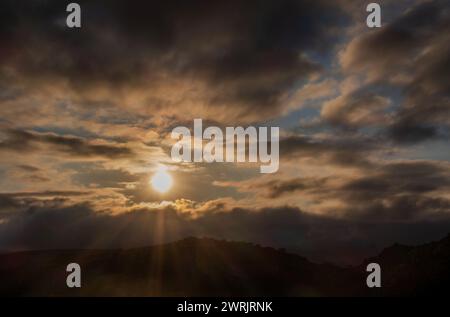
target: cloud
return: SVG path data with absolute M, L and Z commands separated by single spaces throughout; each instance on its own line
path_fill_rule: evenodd
M 323 106 L 321 112 L 321 117 L 329 123 L 346 128 L 352 128 L 372 126 L 379 126 L 384 124 L 388 118 L 384 111 L 390 104 L 389 99 L 366 91 L 358 91 L 346 95 L 342 95 L 337 98 L 327 102 Z
M 134 184 L 142 179 L 142 175 L 138 174 L 134 174 L 122 169 L 106 169 L 96 165 L 87 168 L 75 169 L 72 178 L 73 183 L 86 187 L 102 187 L 121 188 L 125 188 L 129 184 Z
M 4 131 L 6 138 L 0 142 L 0 150 L 6 151 L 5 150 L 22 152 L 30 152 L 36 150 L 41 146 L 47 146 L 51 150 L 55 151 L 75 157 L 95 157 L 116 158 L 131 157 L 133 154 L 132 150 L 124 146 L 112 144 L 96 144 L 94 143 L 79 137 L 69 136 L 62 136 L 51 133 L 41 133 L 12 129 L 8 129 Z
M 193 218 L 189 215 L 175 210 L 170 206 L 160 209 L 143 208 L 116 215 L 96 212 L 88 204 L 68 205 L 52 202 L 30 209 L 17 212 L 9 217 L 7 222 L 0 223 L 0 250 L 35 249 L 100 248 L 127 248 L 171 241 L 194 235 L 252 242 L 270 246 L 283 247 L 311 256 L 314 260 L 327 260 L 331 259 L 347 263 L 360 261 L 362 257 L 376 253 L 383 247 L 393 242 L 412 243 L 425 239 L 435 239 L 446 234 L 450 224 L 448 220 L 439 222 L 399 223 L 358 222 L 308 214 L 297 208 L 281 207 L 256 210 L 237 208 L 228 211 L 206 212 L 199 217 Z
M 8 25 L 0 35 L 4 52 L 0 77 L 11 83 L 20 82 L 20 94 L 32 95 L 51 88 L 54 101 L 68 99 L 80 105 L 113 105 L 143 114 L 174 116 L 182 119 L 189 115 L 225 122 L 238 121 L 254 121 L 276 116 L 285 105 L 289 89 L 295 89 L 298 82 L 320 72 L 322 68 L 319 62 L 313 60 L 310 55 L 323 52 L 331 46 L 337 33 L 329 30 L 342 27 L 347 15 L 337 6 L 325 1 L 217 1 L 195 0 L 190 2 L 171 0 L 158 2 L 136 1 L 131 5 L 118 1 L 96 2 L 80 1 L 83 11 L 83 27 L 78 30 L 68 30 L 65 26 L 65 4 L 58 1 L 36 2 L 29 4 L 19 4 L 8 1 L 2 2 L 1 10 Z M 25 50 L 15 39 L 19 37 L 28 44 Z M 20 32 L 29 28 L 34 32 Z
M 411 65 L 414 61 L 414 57 L 421 53 L 419 50 L 425 48 L 432 43 L 439 35 L 435 33 L 438 29 L 442 30 L 445 26 L 446 10 L 444 5 L 444 1 L 428 1 L 416 5 L 395 20 L 381 28 L 375 31 L 367 32 L 354 38 L 341 53 L 340 60 L 344 69 L 350 71 L 369 71 L 374 78 L 386 77 L 396 71 L 404 71 L 404 67 Z
M 450 175 L 448 171 L 448 164 L 425 161 L 404 161 L 394 162 L 375 163 L 369 168 L 364 169 L 357 173 L 337 177 L 333 175 L 270 179 L 272 180 L 257 179 L 229 184 L 244 191 L 257 193 L 260 197 L 281 202 L 286 201 L 289 196 L 298 197 L 303 206 L 308 206 L 307 211 L 327 215 L 332 215 L 360 221 L 391 222 L 401 222 L 431 220 L 437 220 L 450 216 L 450 200 L 448 194 L 450 187 Z
M 5 193 L 1 193 L 0 196 L 4 197 L 6 200 L 6 198 L 27 197 L 52 197 L 54 196 L 63 197 L 80 196 L 88 194 L 88 192 L 80 191 L 42 191 L 38 192 L 23 192 Z
M 390 115 L 385 128 L 385 136 L 396 143 L 407 145 L 436 138 L 448 137 L 450 122 L 448 111 L 450 104 L 449 84 L 450 54 L 448 45 L 450 31 L 448 22 L 450 15 L 450 11 L 446 1 L 437 0 L 418 3 L 395 19 L 378 30 L 365 32 L 351 40 L 340 53 L 340 63 L 345 74 L 352 76 L 359 76 L 361 83 L 361 89 L 366 89 L 369 84 L 387 85 L 399 89 L 402 98 L 397 100 L 398 106 Z M 333 109 L 340 108 L 344 109 L 353 101 L 345 100 L 345 96 L 334 101 Z M 344 101 L 344 106 L 340 107 L 340 101 Z M 326 106 L 324 114 L 329 112 Z M 373 119 L 377 117 L 370 114 Z
M 317 160 L 333 165 L 360 168 L 368 167 L 372 165 L 371 160 L 371 155 L 382 150 L 382 145 L 375 139 L 360 137 L 337 137 L 339 138 L 327 137 L 322 138 L 298 135 L 291 135 L 280 140 L 280 156 L 282 160 L 290 161 L 305 158 Z
M 41 170 L 38 167 L 22 164 L 18 165 L 17 164 L 17 168 L 18 168 L 26 172 L 37 172 Z
M 293 178 L 295 179 L 281 180 L 272 180 L 265 183 L 256 184 L 256 188 L 264 190 L 263 195 L 267 197 L 272 199 L 281 197 L 285 194 L 290 194 L 301 191 L 314 190 L 325 185 L 327 180 L 326 178 L 321 179 L 307 178 Z
M 393 140 L 398 143 L 405 144 L 411 144 L 435 138 L 439 136 L 438 128 L 435 126 L 425 124 L 409 122 L 403 120 L 396 123 L 389 128 L 388 132 L 388 136 Z

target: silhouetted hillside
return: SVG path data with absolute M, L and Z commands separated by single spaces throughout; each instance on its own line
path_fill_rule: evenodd
M 430 295 L 443 295 L 448 294 L 448 286 L 450 282 L 450 234 L 440 241 L 428 243 L 420 246 L 407 246 L 396 244 L 383 250 L 378 256 L 368 259 L 359 268 L 360 270 L 365 267 L 367 263 L 374 262 L 378 263 L 382 268 L 382 288 L 374 291 L 381 295 L 395 296 Z
M 137 249 L 92 251 L 87 250 L 71 251 L 46 251 L 26 252 L 0 255 L 0 295 L 37 296 L 41 295 L 68 296 L 232 296 L 341 296 L 430 294 L 443 290 L 450 275 L 450 236 L 443 240 L 417 247 L 394 246 L 386 249 L 377 257 L 369 261 L 379 263 L 382 268 L 382 289 L 375 290 L 366 288 L 366 278 L 365 265 L 353 268 L 342 268 L 327 264 L 315 264 L 300 256 L 247 243 L 191 238 L 164 245 Z M 72 262 L 80 263 L 82 270 L 82 289 L 67 289 L 66 284 L 66 265 Z

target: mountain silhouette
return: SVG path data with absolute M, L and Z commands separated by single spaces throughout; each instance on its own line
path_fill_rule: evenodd
M 398 296 L 442 294 L 450 278 L 450 235 L 440 241 L 417 246 L 405 246 L 397 245 L 387 248 L 374 258 L 368 259 L 359 266 L 343 268 L 332 264 L 316 264 L 303 257 L 280 250 L 242 242 L 233 242 L 204 238 L 189 238 L 163 245 L 123 250 L 98 250 L 34 251 L 4 254 L 0 255 L 0 295 L 17 296 Z M 366 265 L 372 261 L 380 264 L 382 272 L 382 287 L 369 289 L 366 285 Z M 66 283 L 66 266 L 70 263 L 78 263 L 81 267 L 82 288 L 67 288 Z
M 396 244 L 383 250 L 378 256 L 368 259 L 359 267 L 359 271 L 366 267 L 366 264 L 373 262 L 378 263 L 382 268 L 382 287 L 378 289 L 373 289 L 371 294 L 390 296 L 426 296 L 447 294 L 450 281 L 450 234 L 445 238 L 437 242 L 433 242 L 418 246 L 408 246 Z

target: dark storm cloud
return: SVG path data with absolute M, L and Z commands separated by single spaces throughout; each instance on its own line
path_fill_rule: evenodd
M 2 210 L 14 207 L 18 207 L 19 205 L 19 203 L 15 200 L 13 196 L 5 194 L 0 194 L 0 210 Z
M 317 260 L 360 261 L 361 257 L 371 255 L 387 245 L 397 242 L 406 243 L 417 243 L 426 240 L 438 239 L 445 235 L 450 227 L 449 219 L 440 222 L 398 223 L 358 222 L 308 214 L 296 208 L 289 207 L 255 210 L 235 209 L 224 212 L 205 213 L 202 217 L 192 219 L 169 208 L 162 210 L 152 210 L 142 209 L 118 215 L 112 215 L 96 212 L 87 204 L 65 206 L 52 203 L 42 205 L 29 211 L 25 209 L 10 216 L 6 222 L 0 224 L 0 250 L 37 249 L 102 248 L 134 247 L 176 240 L 188 236 L 205 236 L 258 243 L 268 246 L 283 247 L 300 252 Z
M 36 150 L 42 145 L 49 146 L 52 150 L 77 157 L 99 157 L 114 158 L 129 157 L 133 155 L 132 150 L 124 146 L 104 144 L 94 144 L 85 139 L 72 136 L 62 136 L 48 133 L 46 134 L 34 132 L 12 129 L 8 129 L 3 131 L 6 137 L 4 140 L 0 141 L 0 150 L 6 151 L 4 150 L 16 151 L 25 153 Z
M 412 194 L 419 194 L 441 189 L 445 189 L 450 187 L 450 180 L 448 171 L 446 166 L 439 166 L 438 164 L 427 162 L 403 162 L 399 163 L 391 163 L 381 166 L 377 169 L 377 173 L 373 176 L 364 177 L 360 180 L 347 184 L 343 189 L 371 193 L 381 197 L 383 196 L 388 197 L 388 193 L 405 192 Z M 368 196 L 360 198 L 365 199 L 370 199 L 371 197 Z
M 50 178 L 46 176 L 46 171 L 34 166 L 23 164 L 19 164 L 14 167 L 11 171 L 10 175 L 13 175 L 18 178 L 36 183 L 48 182 L 52 180 Z
M 34 166 L 29 165 L 25 165 L 21 164 L 22 165 L 17 165 L 16 167 L 26 172 L 36 172 L 40 171 L 40 169 Z
M 424 141 L 438 137 L 438 127 L 430 125 L 423 124 L 411 122 L 405 120 L 396 123 L 391 126 L 388 131 L 388 136 L 393 140 L 398 143 L 407 144 L 412 144 L 418 142 Z
M 278 198 L 285 194 L 289 194 L 291 193 L 312 190 L 316 190 L 318 188 L 326 186 L 327 179 L 325 178 L 320 179 L 320 178 L 315 179 L 311 178 L 294 178 L 296 179 L 280 180 L 273 180 L 266 183 L 260 184 L 256 186 L 264 190 L 264 195 L 269 198 Z
M 354 130 L 359 127 L 376 126 L 384 125 L 387 118 L 385 111 L 390 102 L 387 98 L 378 95 L 370 91 L 370 89 L 362 88 L 348 94 L 344 95 L 324 104 L 321 113 L 322 118 L 328 123 L 334 126 L 343 128 L 349 130 Z
M 27 192 L 22 192 L 0 193 L 0 221 L 20 213 L 26 211 L 30 212 L 36 208 L 40 208 L 44 204 L 48 207 L 53 208 L 59 205 L 70 197 L 76 197 L 89 194 L 88 192 L 76 191 L 36 191 L 38 192 L 29 191 Z
M 369 154 L 381 149 L 381 145 L 376 140 L 367 138 L 350 138 L 344 137 L 333 139 L 327 138 L 323 139 L 295 135 L 284 138 L 280 140 L 280 158 L 287 160 L 293 160 L 301 158 L 312 158 L 322 160 L 327 163 L 342 166 L 366 168 L 372 165 Z
M 68 81 L 72 89 L 82 95 L 99 87 L 107 87 L 112 94 L 127 94 L 127 88 L 138 89 L 148 94 L 145 107 L 160 110 L 181 105 L 158 91 L 163 86 L 164 91 L 176 88 L 173 82 L 198 83 L 196 88 L 184 93 L 183 99 L 187 102 L 203 103 L 213 107 L 223 107 L 225 112 L 230 107 L 239 114 L 234 118 L 275 115 L 281 106 L 281 99 L 300 80 L 321 70 L 320 64 L 306 56 L 323 52 L 331 46 L 337 33 L 329 30 L 341 26 L 347 17 L 337 6 L 327 1 L 296 1 L 292 0 L 272 1 L 216 1 L 196 0 L 190 1 L 170 0 L 166 1 L 81 1 L 83 20 L 82 29 L 72 30 L 65 28 L 65 3 L 58 1 L 22 3 L 3 1 L 0 10 L 7 19 L 8 26 L 0 35 L 4 48 L 3 55 L 4 64 L 13 70 L 15 76 L 24 77 L 38 87 L 55 81 Z
M 378 30 L 363 35 L 354 39 L 344 51 L 341 57 L 341 62 L 345 70 L 351 72 L 361 72 L 368 75 L 374 82 L 388 83 L 401 88 L 404 97 L 399 108 L 391 114 L 391 121 L 388 125 L 386 135 L 392 140 L 401 144 L 407 144 L 424 141 L 438 137 L 448 138 L 450 123 L 449 109 L 450 105 L 450 49 L 448 45 L 450 38 L 450 8 L 447 1 L 436 0 L 424 2 L 413 7 L 397 19 Z
M 434 33 L 438 30 L 444 31 L 447 26 L 445 19 L 448 10 L 445 5 L 445 1 L 428 1 L 415 6 L 397 19 L 381 28 L 375 31 L 366 33 L 354 40 L 347 49 L 342 59 L 344 66 L 353 69 L 366 69 L 372 67 L 379 67 L 378 72 L 389 72 L 393 70 L 387 67 L 394 67 L 395 70 L 400 70 L 406 65 L 410 63 L 410 59 L 418 53 L 417 49 L 424 48 L 440 34 Z
M 340 207 L 333 207 L 333 210 L 328 210 L 324 212 L 343 214 L 350 219 L 356 219 L 366 221 L 406 221 L 424 219 L 437 219 L 449 217 L 450 213 L 450 200 L 445 195 L 450 189 L 450 175 L 448 171 L 448 166 L 430 162 L 399 162 L 375 165 L 369 169 L 365 170 L 362 175 L 354 177 L 306 177 L 284 180 L 274 180 L 252 186 L 259 189 L 262 195 L 271 198 L 277 198 L 290 194 L 302 195 L 303 199 L 308 199 L 325 202 L 330 201 L 340 201 Z

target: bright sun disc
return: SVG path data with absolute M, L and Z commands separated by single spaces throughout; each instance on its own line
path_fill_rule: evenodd
M 161 193 L 164 193 L 168 191 L 172 186 L 173 180 L 172 182 L 172 177 L 166 171 L 162 170 L 156 172 L 153 176 L 151 180 L 151 184 L 153 188 L 157 191 Z

